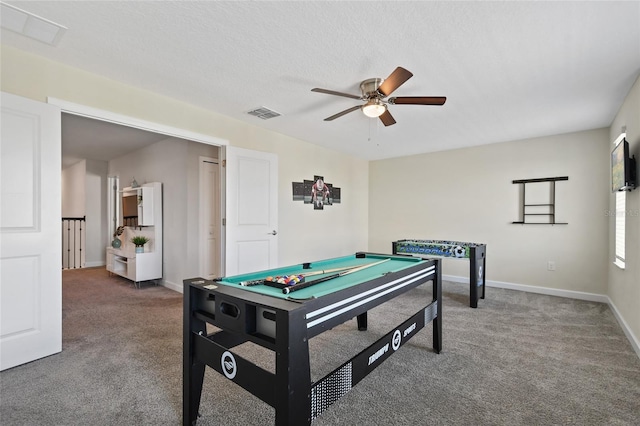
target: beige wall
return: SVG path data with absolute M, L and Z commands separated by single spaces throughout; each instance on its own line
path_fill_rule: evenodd
M 62 198 L 61 203 L 62 209 L 61 213 L 63 217 L 82 217 L 86 215 L 85 190 L 86 162 L 84 159 L 74 164 L 63 169 L 61 173 L 61 188 Z
M 367 249 L 368 187 L 368 161 L 356 159 L 295 139 L 250 125 L 180 101 L 145 91 L 7 47 L 2 45 L 2 69 L 1 89 L 6 92 L 44 102 L 51 97 L 132 117 L 225 139 L 233 146 L 275 153 L 279 158 L 279 264 L 288 264 L 321 257 L 327 257 Z M 292 183 L 308 179 L 315 174 L 324 175 L 329 183 L 342 188 L 343 203 L 316 212 L 308 205 L 292 201 Z
M 279 264 L 285 265 L 348 254 L 367 249 L 368 215 L 369 202 L 368 195 L 368 161 L 355 158 L 277 133 L 267 132 L 262 135 L 256 133 L 259 129 L 251 127 L 247 133 L 250 137 L 244 139 L 241 147 L 255 150 L 271 152 L 278 154 L 279 174 Z M 324 176 L 326 182 L 335 186 L 341 188 L 341 203 L 326 207 L 322 210 L 314 210 L 312 205 L 292 200 L 292 183 L 313 179 L 314 175 Z
M 459 240 L 487 244 L 487 280 L 606 295 L 607 287 L 608 219 L 605 215 L 609 202 L 608 133 L 606 129 L 567 134 L 372 162 L 370 166 L 370 195 L 369 246 L 372 251 L 388 251 L 393 240 L 409 238 Z M 568 176 L 570 180 L 556 184 L 556 219 L 569 225 L 516 225 L 511 222 L 519 220 L 520 185 L 513 184 L 511 180 L 552 177 Z M 468 278 L 468 262 L 446 259 L 443 274 Z M 548 260 L 556 263 L 556 271 L 547 271 Z
M 608 292 L 609 296 L 632 331 L 638 341 L 640 337 L 640 188 L 626 194 L 626 263 L 624 271 L 613 264 L 614 254 L 613 238 L 610 238 L 610 243 L 607 261 L 609 283 Z M 635 83 L 611 125 L 608 137 L 610 151 L 612 147 L 612 143 L 619 134 L 622 127 L 626 126 L 627 139 L 630 145 L 630 153 L 636 157 L 637 168 L 636 173 L 640 177 L 638 169 L 640 165 L 640 77 Z M 614 195 L 609 191 L 609 209 L 614 212 Z M 614 217 L 610 216 L 609 225 L 610 234 L 614 236 Z
M 285 264 L 348 253 L 363 249 L 389 252 L 391 241 L 403 238 L 440 238 L 486 242 L 488 246 L 488 280 L 608 295 L 636 336 L 640 336 L 640 275 L 638 267 L 640 260 L 640 190 L 630 193 L 627 203 L 627 270 L 621 271 L 611 265 L 612 218 L 605 213 L 613 207 L 609 186 L 609 154 L 611 141 L 622 125 L 626 125 L 632 152 L 640 157 L 640 85 L 637 81 L 609 130 L 605 129 L 486 146 L 368 163 L 272 132 L 178 101 L 2 46 L 1 90 L 44 102 L 51 97 L 228 140 L 231 145 L 276 153 L 279 157 L 280 264 Z M 570 223 L 564 226 L 512 225 L 518 217 L 518 188 L 510 182 L 514 179 L 569 175 L 569 181 L 558 183 L 558 218 Z M 291 183 L 308 179 L 315 174 L 324 175 L 327 181 L 342 188 L 342 203 L 316 212 L 308 205 L 292 201 Z M 445 265 L 445 274 L 460 276 L 469 274 L 465 262 L 448 261 Z M 556 262 L 556 272 L 548 272 L 546 266 L 549 259 Z

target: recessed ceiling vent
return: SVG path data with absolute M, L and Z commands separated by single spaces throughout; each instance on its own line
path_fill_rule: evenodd
M 249 115 L 252 115 L 264 120 L 265 120 L 276 117 L 281 115 L 281 114 L 275 111 L 269 109 L 265 107 L 260 107 L 248 112 Z
M 67 28 L 61 25 L 28 12 L 6 3 L 0 2 L 1 10 L 1 27 L 53 46 L 57 46 Z

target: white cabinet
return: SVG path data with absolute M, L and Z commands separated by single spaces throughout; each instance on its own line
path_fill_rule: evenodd
M 120 219 L 120 223 L 125 225 L 123 234 L 119 237 L 122 242 L 121 248 L 107 247 L 106 270 L 133 281 L 137 286 L 140 281 L 157 280 L 162 279 L 163 248 L 162 207 L 162 183 L 154 182 L 135 188 L 125 188 L 122 192 L 122 209 Z M 136 254 L 135 245 L 130 241 L 132 237 L 139 235 L 149 237 L 149 241 L 144 247 L 144 252 Z
M 107 248 L 107 269 L 108 271 L 126 278 L 137 284 L 142 281 L 162 279 L 162 259 L 155 252 L 135 253 L 135 251 L 127 251 L 111 248 Z

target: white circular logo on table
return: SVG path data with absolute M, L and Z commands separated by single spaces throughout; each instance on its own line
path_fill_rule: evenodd
M 221 364 L 223 373 L 228 379 L 232 379 L 236 376 L 237 370 L 236 360 L 231 352 L 225 351 L 222 355 L 221 360 Z
M 400 346 L 402 337 L 401 335 L 401 332 L 398 330 L 396 330 L 393 335 L 392 340 L 392 347 L 395 352 Z

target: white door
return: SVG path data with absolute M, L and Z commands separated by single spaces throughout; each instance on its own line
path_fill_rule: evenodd
M 212 158 L 200 157 L 200 225 L 201 246 L 200 275 L 205 278 L 210 279 L 221 275 L 220 270 L 219 252 L 220 238 L 220 199 L 219 168 L 217 160 Z
M 0 371 L 62 351 L 61 190 L 61 113 L 59 107 L 30 100 L 2 92 L 1 97 L 0 196 Z
M 226 150 L 226 240 L 225 275 L 229 276 L 244 273 L 277 267 L 278 241 L 278 160 L 275 154 L 249 150 L 228 146 Z

